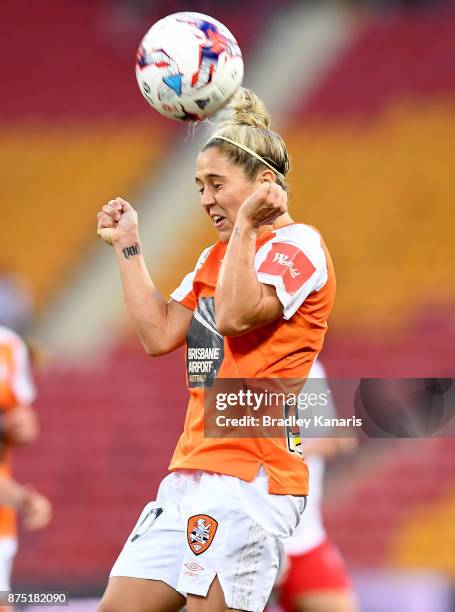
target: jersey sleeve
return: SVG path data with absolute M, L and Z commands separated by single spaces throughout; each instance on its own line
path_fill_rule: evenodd
M 14 352 L 14 360 L 15 358 L 14 369 L 12 379 L 12 390 L 18 404 L 25 405 L 29 405 L 34 402 L 36 395 L 35 385 L 33 380 L 27 348 L 24 342 L 21 340 L 17 348 Z
M 283 319 L 290 319 L 302 304 L 309 294 L 322 288 L 327 281 L 328 277 L 326 257 L 321 242 L 321 237 L 312 227 L 301 225 L 292 225 L 276 230 L 274 237 L 263 245 L 257 252 L 255 258 L 255 268 L 259 282 L 274 286 L 278 297 L 283 306 Z
M 185 276 L 180 284 L 171 294 L 171 298 L 192 310 L 196 308 L 197 301 L 193 289 L 193 281 L 196 274 L 205 261 L 212 247 L 207 247 L 202 253 L 199 258 L 193 271 L 189 273 Z
M 7 394 L 10 399 L 11 405 L 31 405 L 35 399 L 36 392 L 31 370 L 27 348 L 23 340 L 16 334 L 10 330 L 2 327 L 0 331 L 0 364 L 0 385 L 4 392 L 5 398 Z

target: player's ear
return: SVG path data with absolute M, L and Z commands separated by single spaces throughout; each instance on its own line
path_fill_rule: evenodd
M 275 173 L 271 170 L 267 168 L 267 169 L 260 171 L 259 175 L 258 177 L 261 184 L 265 182 L 276 182 L 276 177 Z

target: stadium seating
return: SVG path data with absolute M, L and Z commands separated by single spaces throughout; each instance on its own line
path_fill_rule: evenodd
M 26 580 L 28 584 L 60 584 L 76 590 L 98 588 L 104 583 L 110 567 L 145 503 L 153 499 L 159 482 L 165 474 L 174 447 L 182 428 L 187 399 L 183 375 L 183 356 L 180 352 L 167 357 L 151 360 L 137 348 L 122 347 L 109 364 L 94 371 L 54 370 L 39 381 L 41 392 L 38 404 L 43 435 L 34 447 L 18 453 L 17 477 L 25 481 L 32 478 L 35 485 L 54 501 L 54 518 L 52 526 L 40 534 L 23 534 L 16 575 L 18 583 Z
M 185 126 L 164 119 L 151 110 L 138 91 L 134 71 L 134 60 L 138 44 L 147 26 L 170 11 L 169 3 L 144 3 L 142 11 L 135 15 L 133 8 L 98 0 L 74 4 L 69 8 L 56 0 L 44 0 L 40 3 L 25 1 L 2 6 L 2 22 L 8 25 L 0 40 L 0 52 L 9 94 L 0 99 L 0 161 L 5 177 L 0 186 L 0 199 L 9 204 L 0 232 L 0 240 L 9 265 L 29 279 L 38 309 L 42 310 L 86 259 L 93 243 L 95 215 L 102 203 L 119 194 L 132 199 L 144 180 L 152 178 L 157 169 L 157 161 L 169 154 L 176 131 L 186 130 Z M 226 22 L 235 30 L 244 50 L 251 46 L 273 4 L 267 1 L 255 20 L 245 19 L 245 11 L 223 5 Z M 181 2 L 173 2 L 174 9 L 188 8 Z M 257 7 L 253 2 L 249 8 L 251 17 Z M 53 257 L 48 256 L 47 245 L 52 245 Z M 22 33 L 18 50 L 17 31 Z
M 336 504 L 327 505 L 325 516 L 328 531 L 340 547 L 348 562 L 354 569 L 380 566 L 411 569 L 432 567 L 451 576 L 455 576 L 455 560 L 453 556 L 455 533 L 450 516 L 453 507 L 455 491 L 455 442 L 451 439 L 433 439 L 389 442 L 386 456 L 376 466 L 372 465 L 353 481 L 346 480 L 347 485 L 345 494 L 341 493 Z
M 81 264 L 86 262 L 93 249 L 93 238 L 96 226 L 96 213 L 102 204 L 117 195 L 130 196 L 144 175 L 153 173 L 156 160 L 166 146 L 164 136 L 157 131 L 145 130 L 139 125 L 130 123 L 122 125 L 46 127 L 40 126 L 11 128 L 3 131 L 0 137 L 0 160 L 5 176 L 0 188 L 0 196 L 6 204 L 0 234 L 2 249 L 9 263 L 30 281 L 37 306 L 41 309 L 55 293 L 58 287 L 64 285 Z
M 0 192 L 1 200 L 8 203 L 0 232 L 0 238 L 9 263 L 30 281 L 38 308 L 42 309 L 87 257 L 92 247 L 96 212 L 102 203 L 117 195 L 132 195 L 144 176 L 152 173 L 157 156 L 167 149 L 172 124 L 162 121 L 150 111 L 138 93 L 133 70 L 135 50 L 140 35 L 135 31 L 115 32 L 111 11 L 102 2 L 80 3 L 68 9 L 58 2 L 46 0 L 41 3 L 30 2 L 10 3 L 2 7 L 4 22 L 10 26 L 0 41 L 0 51 L 8 85 L 8 95 L 2 96 L 0 103 L 0 162 L 4 171 Z M 17 32 L 22 32 L 19 52 L 12 54 L 8 49 L 17 48 Z M 23 60 L 27 76 L 18 67 L 18 57 Z M 84 40 L 84 45 L 71 43 Z
M 455 172 L 452 142 L 455 136 L 455 72 L 448 59 L 455 51 L 455 24 L 451 12 L 435 11 L 374 19 L 332 70 L 308 102 L 297 110 L 285 132 L 294 160 L 292 209 L 296 216 L 320 228 L 332 252 L 339 280 L 334 322 L 344 328 L 354 321 L 357 327 L 395 336 L 423 305 L 447 301 L 453 276 L 453 243 L 450 226 L 445 222 L 453 209 L 455 190 L 450 178 Z

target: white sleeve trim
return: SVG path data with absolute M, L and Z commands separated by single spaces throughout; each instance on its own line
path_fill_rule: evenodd
M 36 397 L 36 391 L 31 372 L 27 348 L 23 340 L 17 334 L 6 328 L 0 328 L 0 341 L 11 346 L 13 357 L 11 383 L 11 389 L 18 404 L 25 405 L 29 405 L 33 403 Z
M 207 258 L 213 246 L 213 245 L 204 250 L 201 254 L 198 259 L 195 267 L 193 271 L 187 274 L 183 279 L 179 286 L 172 292 L 170 297 L 176 301 L 181 302 L 192 291 L 193 285 L 193 281 L 196 273 L 201 267 Z
M 315 291 L 319 291 L 326 283 L 328 279 L 327 263 L 320 236 L 313 228 L 302 224 L 296 224 L 275 230 L 275 236 L 265 244 L 257 251 L 254 264 L 259 282 L 276 287 L 277 296 L 283 306 L 283 318 L 289 320 L 297 311 L 309 294 Z M 313 265 L 315 270 L 295 294 L 288 293 L 281 276 L 258 271 L 262 264 L 266 259 L 273 245 L 278 243 L 288 244 L 299 248 Z
M 170 297 L 176 301 L 181 302 L 192 290 L 193 280 L 195 275 L 195 271 L 192 271 L 185 276 L 182 281 L 180 285 L 172 292 Z

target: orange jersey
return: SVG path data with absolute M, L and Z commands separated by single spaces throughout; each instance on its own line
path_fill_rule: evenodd
M 27 347 L 21 338 L 11 330 L 0 325 L 0 410 L 7 410 L 19 405 L 29 405 L 35 400 L 35 388 L 32 379 L 29 362 Z
M 0 326 L 0 414 L 8 411 L 19 405 L 29 405 L 35 400 L 35 390 L 31 376 L 27 349 L 25 344 L 19 336 L 7 328 Z M 16 535 L 16 514 L 13 508 L 6 506 L 0 506 L 0 537 Z M 3 446 L 0 451 L 0 477 L 11 477 L 11 459 L 10 448 Z
M 270 493 L 281 494 L 306 495 L 308 488 L 308 472 L 300 453 L 291 452 L 285 438 L 246 438 L 204 437 L 204 392 L 220 379 L 259 378 L 306 379 L 312 363 L 321 349 L 335 293 L 335 278 L 331 258 L 319 234 L 314 228 L 301 224 L 292 224 L 262 235 L 257 243 L 254 265 L 259 282 L 275 286 L 277 296 L 283 306 L 283 318 L 237 337 L 222 337 L 217 330 L 214 305 L 215 289 L 221 264 L 227 245 L 219 242 L 203 252 L 193 272 L 185 277 L 180 286 L 172 293 L 172 297 L 195 312 L 186 338 L 187 384 L 190 396 L 184 431 L 176 447 L 170 466 L 170 470 L 193 469 L 217 472 L 252 481 L 262 465 L 267 472 Z

